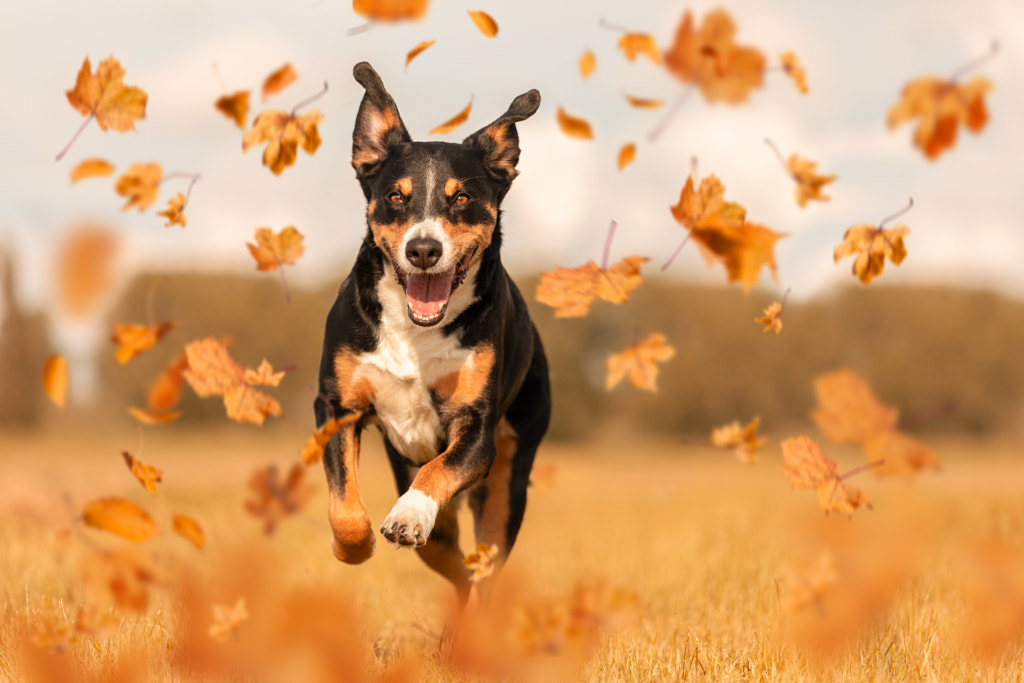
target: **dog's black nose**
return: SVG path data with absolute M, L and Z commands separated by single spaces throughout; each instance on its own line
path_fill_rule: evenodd
M 437 263 L 441 257 L 443 248 L 442 244 L 437 239 L 426 237 L 418 237 L 409 241 L 406 248 L 406 256 L 412 265 L 421 269 L 428 269 Z

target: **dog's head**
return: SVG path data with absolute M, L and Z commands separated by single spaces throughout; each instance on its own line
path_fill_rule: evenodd
M 372 236 L 405 292 L 408 315 L 416 325 L 429 326 L 439 323 L 444 317 L 449 298 L 491 243 L 497 223 L 500 203 L 516 176 L 520 150 L 515 123 L 531 116 L 539 107 L 540 95 L 535 89 L 516 97 L 505 114 L 459 143 L 413 142 L 403 124 L 396 105 L 373 68 L 363 61 L 354 67 L 354 77 L 366 90 L 359 109 L 354 130 L 352 163 L 368 203 L 367 217 Z

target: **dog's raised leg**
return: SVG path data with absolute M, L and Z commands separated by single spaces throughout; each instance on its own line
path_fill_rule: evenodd
M 356 423 L 345 426 L 330 439 L 324 451 L 324 462 L 328 485 L 329 499 L 328 515 L 333 534 L 332 549 L 337 559 L 350 564 L 359 564 L 372 557 L 375 547 L 375 539 L 371 523 L 360 493 L 358 474 L 358 465 L 360 446 L 360 433 Z

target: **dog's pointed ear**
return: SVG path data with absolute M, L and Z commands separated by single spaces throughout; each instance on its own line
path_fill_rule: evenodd
M 391 146 L 412 141 L 402 121 L 394 100 L 386 90 L 380 77 L 368 62 L 360 62 L 353 68 L 353 77 L 366 89 L 356 119 L 353 138 L 352 164 L 361 182 L 373 176 L 387 157 Z
M 515 124 L 532 116 L 538 109 L 541 98 L 539 92 L 533 89 L 515 98 L 505 113 L 493 122 L 466 138 L 463 144 L 479 151 L 482 155 L 485 166 L 492 178 L 505 184 L 506 190 L 518 173 L 516 169 L 520 154 L 517 131 Z

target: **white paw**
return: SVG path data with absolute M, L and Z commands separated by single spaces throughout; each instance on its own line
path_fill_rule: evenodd
M 398 499 L 398 500 L 380 528 L 382 535 L 390 542 L 400 547 L 421 546 L 425 544 L 435 523 L 439 507 L 433 499 L 416 489 L 410 489 Z

